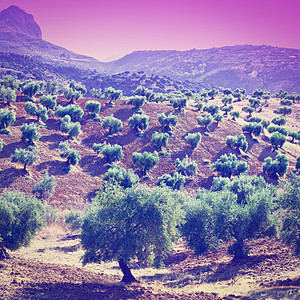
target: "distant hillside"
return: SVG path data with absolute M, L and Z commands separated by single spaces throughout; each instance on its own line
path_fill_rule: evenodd
M 265 46 L 240 45 L 238 46 L 215 48 L 203 50 L 175 51 L 137 51 L 127 55 L 119 60 L 106 64 L 106 71 L 111 74 L 127 71 L 135 72 L 143 70 L 146 73 L 159 75 L 161 76 L 165 75 L 177 80 L 184 81 L 193 81 L 204 85 L 208 84 L 216 86 L 229 87 L 233 89 L 240 87 L 246 89 L 248 93 L 258 88 L 264 89 L 273 93 L 282 89 L 292 92 L 300 92 L 300 50 Z

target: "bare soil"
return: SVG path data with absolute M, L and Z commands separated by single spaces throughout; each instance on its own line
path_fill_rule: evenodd
M 80 260 L 83 253 L 77 236 L 70 232 L 62 225 L 56 224 L 45 229 L 37 235 L 29 248 L 25 248 L 11 254 L 12 258 L 0 262 L 0 299 L 7 299 L 217 299 L 221 297 L 231 299 L 246 297 L 255 299 L 296 299 L 299 290 L 300 272 L 300 259 L 293 256 L 291 250 L 278 240 L 260 239 L 248 242 L 252 249 L 248 260 L 233 261 L 226 251 L 228 245 L 223 245 L 219 251 L 196 257 L 185 246 L 183 242 L 177 244 L 174 251 L 165 262 L 165 267 L 159 270 L 144 268 L 132 262 L 133 274 L 139 279 L 140 283 L 129 286 L 119 283 L 121 275 L 116 263 L 82 266 Z M 13 106 L 17 114 L 17 121 L 10 128 L 11 136 L 1 135 L 5 145 L 0 155 L 0 191 L 17 189 L 30 195 L 33 185 L 42 178 L 45 171 L 54 176 L 57 184 L 55 194 L 46 201 L 62 216 L 71 209 L 83 210 L 90 202 L 100 185 L 102 176 L 108 170 L 103 158 L 92 151 L 92 144 L 106 141 L 112 144 L 117 143 L 123 147 L 124 157 L 117 165 L 132 169 L 131 154 L 136 151 L 154 151 L 153 146 L 150 142 L 153 131 L 163 131 L 157 119 L 158 113 L 175 111 L 169 104 L 147 103 L 142 109 L 149 117 L 149 127 L 142 138 L 136 136 L 137 131 L 130 129 L 127 123 L 128 118 L 134 114 L 134 110 L 122 100 L 118 100 L 115 107 L 107 106 L 108 100 L 99 100 L 102 106 L 100 118 L 113 114 L 123 121 L 123 131 L 110 138 L 99 122 L 95 122 L 86 113 L 81 121 L 82 133 L 77 140 L 69 140 L 72 147 L 79 151 L 81 159 L 78 165 L 71 167 L 71 171 L 68 175 L 62 170 L 66 163 L 60 156 L 58 145 L 60 141 L 69 139 L 59 131 L 60 119 L 51 114 L 46 124 L 39 123 L 40 140 L 35 142 L 39 152 L 40 159 L 32 166 L 28 167 L 29 172 L 24 174 L 22 165 L 11 162 L 10 156 L 16 148 L 28 146 L 21 139 L 20 126 L 25 122 L 34 122 L 34 118 L 27 115 L 24 109 L 24 98 L 20 94 Z M 154 187 L 158 177 L 175 171 L 174 162 L 177 157 L 182 158 L 187 154 L 198 163 L 198 172 L 185 187 L 186 192 L 196 194 L 199 187 L 209 188 L 216 173 L 211 171 L 210 163 L 215 161 L 224 153 L 236 153 L 225 145 L 226 136 L 242 134 L 242 125 L 247 122 L 247 114 L 240 110 L 247 103 L 243 101 L 234 103 L 234 109 L 241 111 L 241 116 L 236 122 L 225 116 L 223 123 L 209 125 L 209 136 L 204 134 L 204 129 L 197 125 L 196 117 L 201 114 L 193 110 L 191 101 L 184 116 L 176 112 L 180 123 L 172 130 L 175 135 L 171 137 L 167 149 L 169 156 L 161 156 L 158 166 L 150 172 L 150 178 L 140 181 Z M 270 134 L 266 132 L 254 141 L 247 135 L 249 160 L 238 156 L 250 165 L 249 174 L 262 174 L 262 163 L 267 156 L 275 157 L 276 153 L 272 153 L 269 138 Z M 281 151 L 290 159 L 289 172 L 294 171 L 296 158 L 300 155 L 299 143 L 291 143 L 288 138 Z M 287 128 L 298 133 L 300 129 L 300 104 L 294 104 L 292 115 L 287 116 Z M 279 115 L 273 112 L 281 105 L 277 99 L 271 99 L 269 107 L 265 107 L 262 112 L 252 114 L 270 120 Z M 202 132 L 202 144 L 194 150 L 185 142 L 184 137 L 191 132 Z M 77 101 L 83 110 L 88 99 L 84 98 Z M 67 105 L 65 98 L 59 97 L 58 104 Z M 221 105 L 221 99 L 219 98 L 209 103 Z M 278 184 L 266 177 L 267 181 Z M 0 102 L 0 108 L 5 107 Z

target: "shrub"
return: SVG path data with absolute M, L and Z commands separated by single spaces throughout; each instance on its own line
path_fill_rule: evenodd
M 114 134 L 122 130 L 123 126 L 123 124 L 121 120 L 117 118 L 116 118 L 112 115 L 103 119 L 102 125 L 103 129 L 105 129 L 109 128 L 109 134 Z
M 108 163 L 112 163 L 116 161 L 119 161 L 124 155 L 122 151 L 122 147 L 120 145 L 114 144 L 116 145 L 107 144 L 102 147 L 101 152 L 104 157 Z
M 168 146 L 169 134 L 167 133 L 162 133 L 154 132 L 152 135 L 151 142 L 154 146 L 157 151 L 161 151 L 162 149 L 162 147 L 166 147 Z
M 249 118 L 249 122 L 254 122 L 258 123 L 262 122 L 262 119 L 261 118 L 256 116 L 251 116 L 253 117 Z
M 247 163 L 243 161 L 240 162 L 237 158 L 235 154 L 230 154 L 228 157 L 227 154 L 225 154 L 221 156 L 220 157 L 216 162 L 211 165 L 212 170 L 219 172 L 222 177 L 226 177 L 230 178 L 233 175 L 239 175 L 248 171 L 249 167 Z
M 146 115 L 134 114 L 133 116 L 129 118 L 128 123 L 128 125 L 132 128 L 137 128 L 137 129 L 142 131 L 147 129 L 149 125 L 148 120 L 149 122 L 149 117 Z
M 39 141 L 40 134 L 38 132 L 38 127 L 33 123 L 29 123 L 31 124 L 24 123 L 20 128 L 22 133 L 21 140 L 24 141 L 28 140 L 29 144 L 33 144 L 33 140 Z
M 291 173 L 287 180 L 281 182 L 280 184 L 281 190 L 280 188 L 281 193 L 278 195 L 279 205 L 282 211 L 281 215 L 282 219 L 282 224 L 281 224 L 279 233 L 281 238 L 285 244 L 289 245 L 293 248 L 296 255 L 300 255 L 300 191 L 300 178 L 299 174 L 295 174 Z
M 131 105 L 133 105 L 135 110 L 137 113 L 141 112 L 140 109 L 146 102 L 146 97 L 144 96 L 139 96 L 138 95 L 130 97 L 128 101 L 127 100 L 126 104 Z
M 159 123 L 163 126 L 164 130 L 168 132 L 169 131 L 171 131 L 171 129 L 170 125 L 174 126 L 174 127 L 178 124 L 178 120 L 177 116 L 176 116 L 171 113 L 167 116 L 163 113 L 158 115 L 158 119 Z
M 28 246 L 35 235 L 43 226 L 44 222 L 43 223 L 44 206 L 42 202 L 34 197 L 29 197 L 20 192 L 14 191 L 10 192 L 4 192 L 0 197 L 0 235 L 1 239 L 0 248 L 0 259 L 9 258 L 6 248 L 7 249 L 14 251 L 24 246 Z
M 31 165 L 39 159 L 38 152 L 38 151 L 35 147 L 31 146 L 29 146 L 25 149 L 19 148 L 15 149 L 15 150 L 11 157 L 13 163 L 14 162 L 19 162 L 23 164 L 24 166 L 24 172 L 27 172 L 27 166 L 29 166 Z
M 6 104 L 9 106 L 11 106 L 11 102 L 15 102 L 16 100 L 16 96 L 15 92 L 12 88 L 8 87 L 3 89 L 3 87 L 2 89 L 0 84 L 0 99 L 6 100 Z
M 278 176 L 282 177 L 283 176 L 286 174 L 289 162 L 288 158 L 283 155 L 279 154 L 277 156 L 276 154 L 275 160 L 271 160 L 273 159 L 270 157 L 265 158 L 264 162 L 262 166 L 263 170 L 263 172 L 269 175 L 269 177 L 276 179 L 278 179 Z
M 262 124 L 260 123 L 247 123 L 249 124 L 245 124 L 242 128 L 242 131 L 245 132 L 249 133 L 250 137 L 253 138 L 252 135 L 252 134 L 256 136 L 260 136 L 262 132 L 263 128 Z
M 149 170 L 154 168 L 157 164 L 159 161 L 159 157 L 157 152 L 155 151 L 152 153 L 144 151 L 143 153 L 134 152 L 132 155 L 132 162 L 134 166 L 135 167 L 141 170 L 142 174 L 144 174 L 145 175 Z
M 110 100 L 109 105 L 110 106 L 114 106 L 113 102 L 111 101 L 116 101 L 116 100 L 121 98 L 123 94 L 121 90 L 116 90 L 112 87 L 111 86 L 107 88 L 105 88 L 104 95 L 105 98 Z
M 269 133 L 278 132 L 286 136 L 288 135 L 288 133 L 287 129 L 284 128 L 279 126 L 268 126 L 267 129 Z
M 60 104 L 57 108 L 55 115 L 59 117 L 63 117 L 67 115 L 68 115 L 72 118 L 71 119 L 73 122 L 80 121 L 83 115 L 84 115 L 84 111 L 78 106 L 74 104 L 71 104 L 63 108 Z
M 199 147 L 198 146 L 201 142 L 202 137 L 201 133 L 197 132 L 199 133 L 188 133 L 188 134 L 185 138 L 185 139 L 189 145 L 190 144 L 193 148 Z
M 66 158 L 67 160 L 67 166 L 74 165 L 78 164 L 81 158 L 79 153 L 77 150 L 70 148 L 70 143 L 69 145 L 68 141 L 61 141 L 59 144 L 59 149 L 63 151 L 60 155 L 62 158 Z
M 163 186 L 165 186 L 170 188 L 174 190 L 182 190 L 184 187 L 185 182 L 186 184 L 187 178 L 185 176 L 177 172 L 175 172 L 173 176 L 169 174 L 165 174 L 160 177 L 158 177 L 157 182 L 157 186 L 165 187 Z
M 132 169 L 127 170 L 121 167 L 117 166 L 112 166 L 105 174 L 102 180 L 104 183 L 108 182 L 112 184 L 117 184 L 124 188 L 130 188 L 139 183 L 139 179 L 138 175 L 136 175 Z
M 178 157 L 175 161 L 175 167 L 178 173 L 183 175 L 190 176 L 194 175 L 197 171 L 197 169 L 198 167 L 196 162 L 191 160 L 186 154 L 185 159 L 184 157 L 181 161 Z
M 207 115 L 203 116 L 199 116 L 197 117 L 197 121 L 199 125 L 204 127 L 207 131 L 207 127 L 212 123 L 213 119 L 214 118 L 210 115 Z
M 35 99 L 33 98 L 40 90 L 40 86 L 38 82 L 31 82 L 23 86 L 22 90 L 24 95 L 25 95 L 27 100 L 33 101 Z
M 216 114 L 213 116 L 213 120 L 216 121 L 217 125 L 220 124 L 218 123 L 223 121 L 223 116 L 220 114 Z
M 49 109 L 54 110 L 56 108 L 57 104 L 57 96 L 47 96 L 43 95 L 43 96 L 39 98 L 39 102 L 45 107 L 49 110 Z
M 286 139 L 284 135 L 278 132 L 275 132 L 271 135 L 270 140 L 270 141 L 275 150 L 276 150 L 280 147 L 281 149 L 283 145 L 286 141 Z
M 66 215 L 65 222 L 68 227 L 72 232 L 80 230 L 82 225 L 83 225 L 83 213 L 80 211 L 71 211 Z
M 204 106 L 203 111 L 207 112 L 212 116 L 216 114 L 218 114 L 220 109 L 218 105 L 210 105 L 205 107 Z
M 40 181 L 33 187 L 32 192 L 34 194 L 38 193 L 39 194 L 38 198 L 42 199 L 46 199 L 50 198 L 53 193 L 55 192 L 55 188 L 56 184 L 55 179 L 53 176 L 49 176 L 48 172 L 46 171 L 43 176 L 43 179 Z
M 246 152 L 248 148 L 248 144 L 246 138 L 242 133 L 241 135 L 237 136 L 227 136 L 226 139 L 226 143 L 229 148 L 232 148 L 237 150 L 241 149 L 245 152 Z
M 287 106 L 282 106 L 284 107 L 279 107 L 278 109 L 278 113 L 283 115 L 287 115 L 292 113 L 292 108 Z
M 294 142 L 295 139 L 300 140 L 300 133 L 294 132 L 290 132 L 289 130 L 288 135 L 289 136 L 292 138 L 291 143 L 295 143 Z
M 224 106 L 228 106 L 227 105 L 232 103 L 233 100 L 232 97 L 228 96 L 226 98 L 225 96 L 222 100 L 222 104 L 223 102 Z
M 86 109 L 89 113 L 91 115 L 94 117 L 98 114 L 100 113 L 101 107 L 101 103 L 97 101 L 87 101 L 85 107 Z
M 174 109 L 178 109 L 181 113 L 183 111 L 187 104 L 187 97 L 184 95 L 182 94 L 174 95 L 175 94 L 171 95 L 170 100 L 169 98 L 170 103 Z
M 280 126 L 285 125 L 287 121 L 285 117 L 284 116 L 280 116 L 282 117 L 278 117 L 273 119 L 272 120 L 271 122 L 276 125 Z

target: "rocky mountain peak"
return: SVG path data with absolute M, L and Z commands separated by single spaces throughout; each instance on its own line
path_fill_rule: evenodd
M 33 15 L 27 13 L 23 10 L 17 6 L 13 5 L 0 12 L 0 32 L 8 32 L 19 33 L 31 36 L 37 38 L 42 38 L 42 32 L 39 26 L 35 21 Z

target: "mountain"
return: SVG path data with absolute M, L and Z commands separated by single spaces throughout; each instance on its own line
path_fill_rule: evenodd
M 42 39 L 42 31 L 32 15 L 28 14 L 17 6 L 11 6 L 0 13 L 0 51 L 4 54 L 11 53 L 29 57 L 48 65 L 51 69 L 59 67 L 66 68 L 78 68 L 82 71 L 88 70 L 95 70 L 99 73 L 108 75 L 128 73 L 137 74 L 143 72 L 151 76 L 166 76 L 174 81 L 184 82 L 184 87 L 188 87 L 193 90 L 198 90 L 204 87 L 210 88 L 214 87 L 245 88 L 249 93 L 256 89 L 260 88 L 273 93 L 283 89 L 289 92 L 300 92 L 300 50 L 267 46 L 240 45 L 200 50 L 194 49 L 186 51 L 167 50 L 159 51 L 136 51 L 112 62 L 104 63 L 91 57 L 78 54 L 48 42 Z
M 33 16 L 27 13 L 17 6 L 13 5 L 0 12 L 0 52 L 7 53 L 12 53 L 22 55 L 27 55 L 45 62 L 58 65 L 65 65 L 88 69 L 100 68 L 101 62 L 91 57 L 83 55 L 77 54 L 64 48 L 48 42 L 42 39 L 42 32 L 39 26 L 35 21 Z
M 300 50 L 267 46 L 238 45 L 201 50 L 194 49 L 186 51 L 175 51 L 171 50 L 163 51 L 136 51 L 120 59 L 105 65 L 106 71 L 111 74 L 127 71 L 134 72 L 143 71 L 150 74 L 164 75 L 176 80 L 185 81 L 191 81 L 205 85 L 207 84 L 215 86 L 229 87 L 233 89 L 240 87 L 245 89 L 251 93 L 254 89 L 261 88 L 271 92 L 275 92 L 284 89 L 290 92 L 300 92 Z

